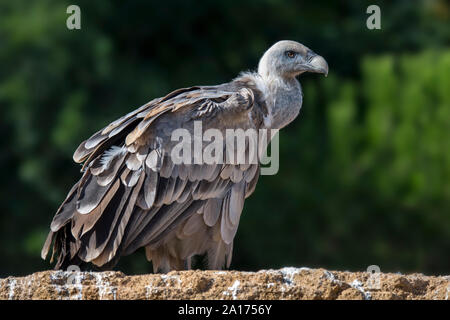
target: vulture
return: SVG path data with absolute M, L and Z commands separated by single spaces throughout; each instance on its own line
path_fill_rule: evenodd
M 176 163 L 171 154 L 175 144 L 171 136 L 174 130 L 182 127 L 192 133 L 194 121 L 201 121 L 204 129 L 213 128 L 223 133 L 227 129 L 281 129 L 294 120 L 300 112 L 303 94 L 297 76 L 305 72 L 328 74 L 328 65 L 324 58 L 298 42 L 285 40 L 277 42 L 265 52 L 259 62 L 257 72 L 244 72 L 230 82 L 213 86 L 195 86 L 176 90 L 163 97 L 157 98 L 111 123 L 94 134 L 77 148 L 73 156 L 74 162 L 82 164 L 81 177 L 68 193 L 51 222 L 50 231 L 40 254 L 44 260 L 52 248 L 51 263 L 56 259 L 55 269 L 66 269 L 73 264 L 84 269 L 111 270 L 122 256 L 129 255 L 144 246 L 147 260 L 152 262 L 154 272 L 190 269 L 193 257 L 204 256 L 207 269 L 219 270 L 230 266 L 233 245 L 245 199 L 253 193 L 260 174 L 260 162 L 252 163 Z

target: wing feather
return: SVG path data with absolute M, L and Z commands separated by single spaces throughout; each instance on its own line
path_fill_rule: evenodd
M 204 208 L 203 218 L 206 225 L 210 227 L 214 226 L 217 222 L 221 212 L 222 200 L 223 199 L 217 198 L 212 198 L 207 201 Z
M 99 204 L 93 211 L 88 214 L 80 214 L 79 212 L 75 212 L 74 217 L 72 221 L 72 226 L 71 231 L 73 236 L 78 239 L 82 236 L 87 232 L 91 230 L 103 213 L 105 209 L 109 203 L 116 193 L 120 185 L 120 181 L 117 179 L 108 192 Z
M 56 232 L 71 219 L 75 211 L 77 190 L 79 183 L 76 183 L 69 192 L 66 198 L 62 204 L 59 208 L 52 221 L 50 228 L 52 232 Z
M 95 265 L 100 266 L 106 264 L 114 258 L 121 243 L 124 233 L 126 227 L 130 218 L 131 214 L 133 210 L 139 193 L 145 177 L 145 173 L 142 173 L 138 181 L 131 194 L 127 204 L 123 213 L 120 217 L 120 220 L 116 221 L 115 227 L 109 236 L 108 242 L 103 251 L 97 258 L 92 261 Z
M 231 224 L 237 228 L 239 221 L 241 213 L 243 209 L 245 197 L 245 189 L 246 185 L 245 180 L 241 182 L 233 185 L 231 189 L 230 200 L 229 218 L 231 222 Z

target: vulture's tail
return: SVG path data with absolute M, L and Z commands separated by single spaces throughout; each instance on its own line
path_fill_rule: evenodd
M 83 261 L 78 257 L 76 248 L 74 248 L 76 241 L 70 230 L 70 225 L 66 225 L 60 230 L 55 233 L 50 230 L 48 237 L 53 240 L 54 238 L 53 251 L 51 261 L 52 262 L 56 255 L 56 263 L 53 270 L 71 270 L 70 267 L 75 266 L 79 267 L 80 271 L 103 271 L 112 270 L 119 260 L 121 255 L 117 254 L 107 263 L 101 266 L 97 266 L 92 263 Z M 45 256 L 43 256 L 44 260 Z
M 78 266 L 81 271 L 92 270 L 92 266 L 90 266 L 85 262 L 80 259 L 77 255 L 73 255 L 73 248 L 71 254 L 71 247 L 73 247 L 76 242 L 70 231 L 70 225 L 66 225 L 55 233 L 50 230 L 49 236 L 55 238 L 54 243 L 52 259 L 53 259 L 53 255 L 57 254 L 57 259 L 56 263 L 54 267 L 55 270 L 69 270 L 71 266 Z

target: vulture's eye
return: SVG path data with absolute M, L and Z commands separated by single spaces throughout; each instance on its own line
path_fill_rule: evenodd
M 296 52 L 292 51 L 286 51 L 286 53 L 285 53 L 288 58 L 294 58 L 297 54 Z

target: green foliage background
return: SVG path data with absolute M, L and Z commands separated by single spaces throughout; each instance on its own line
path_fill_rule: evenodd
M 304 89 L 304 102 L 300 117 L 280 133 L 280 171 L 276 176 L 262 176 L 255 193 L 246 203 L 235 243 L 233 269 L 252 270 L 294 266 L 321 267 L 344 270 L 365 270 L 368 265 L 378 264 L 382 271 L 401 272 L 417 271 L 430 274 L 449 274 L 450 268 L 450 7 L 447 1 L 278 1 L 274 0 L 220 1 L 58 1 L 0 0 L 0 276 L 25 274 L 50 268 L 39 256 L 52 216 L 67 192 L 79 176 L 80 167 L 72 162 L 72 153 L 81 141 L 104 125 L 155 97 L 163 95 L 176 88 L 200 84 L 214 84 L 230 81 L 239 71 L 255 68 L 262 53 L 275 41 L 283 39 L 298 40 L 326 58 L 330 67 L 329 78 L 307 74 L 300 79 Z M 141 251 L 122 260 L 117 268 L 127 273 L 142 273 L 152 271 Z M 77 3 L 82 11 L 82 30 L 71 31 L 66 28 L 66 6 Z M 381 6 L 382 30 L 368 30 L 366 8 L 370 3 Z

